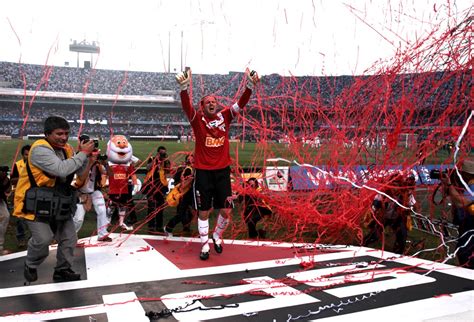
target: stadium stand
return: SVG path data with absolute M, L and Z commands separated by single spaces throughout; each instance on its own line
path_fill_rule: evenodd
M 59 67 L 0 62 L 0 82 L 4 87 L 0 89 L 0 135 L 16 136 L 41 133 L 40 123 L 46 115 L 59 114 L 72 122 L 72 131 L 76 131 L 83 122 L 89 133 L 106 137 L 116 129 L 130 136 L 144 136 L 165 135 L 180 136 L 189 134 L 190 128 L 180 107 L 179 97 L 173 74 L 161 73 L 86 69 L 70 67 Z M 265 76 L 262 80 L 261 95 L 257 107 L 254 98 L 237 124 L 233 125 L 231 138 L 249 141 L 270 140 L 284 142 L 293 140 L 306 142 L 314 133 L 316 128 L 321 129 L 320 138 L 324 140 L 324 129 L 329 129 L 334 125 L 326 119 L 321 119 L 320 114 L 330 115 L 339 108 L 345 108 L 348 114 L 357 113 L 361 106 L 387 103 L 370 101 L 374 90 L 385 90 L 380 84 L 389 83 L 391 88 L 389 102 L 393 107 L 408 97 L 417 108 L 410 124 L 417 137 L 424 138 L 431 128 L 418 123 L 422 120 L 430 121 L 440 116 L 448 105 L 466 98 L 470 87 L 459 90 L 459 84 L 466 84 L 466 79 L 472 77 L 469 71 L 392 75 L 321 77 L 284 77 L 274 74 Z M 200 97 L 212 93 L 225 105 L 232 104 L 242 81 L 242 73 L 231 72 L 225 75 L 193 75 L 193 101 L 196 106 Z M 462 101 L 458 113 L 452 114 L 448 126 L 463 125 L 463 105 Z M 255 130 L 257 124 L 271 124 L 264 137 Z M 347 130 L 344 145 L 353 145 L 351 132 L 358 132 Z M 429 92 L 428 96 L 417 97 L 411 94 L 415 90 Z M 368 137 L 367 141 L 381 142 L 385 140 L 382 134 L 380 138 Z M 296 117 L 308 120 L 304 125 L 292 122 Z M 436 89 L 430 90 L 431 84 L 444 79 Z M 377 125 L 383 129 L 385 123 L 382 118 Z M 238 130 L 244 122 L 246 126 L 245 132 Z M 345 106 L 340 106 L 342 99 Z

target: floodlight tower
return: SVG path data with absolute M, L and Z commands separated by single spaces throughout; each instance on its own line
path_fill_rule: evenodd
M 183 26 L 179 26 L 178 24 L 173 24 L 172 28 L 182 27 L 177 30 L 180 30 L 180 65 L 181 71 L 183 71 L 184 65 L 184 59 L 183 55 L 184 51 L 184 32 L 185 28 L 189 28 L 194 26 L 196 25 L 200 25 L 201 31 L 202 32 L 204 24 L 205 25 L 214 25 L 214 21 L 213 21 L 202 20 L 190 23 Z M 169 30 L 168 39 L 168 72 L 171 72 L 171 29 Z M 202 40 L 202 47 L 203 45 L 203 38 Z
M 98 42 L 94 41 L 91 43 L 89 43 L 85 40 L 80 41 L 82 42 L 77 42 L 77 40 L 73 40 L 73 43 L 69 45 L 69 50 L 77 53 L 77 66 L 79 69 L 79 57 L 80 53 L 90 53 L 91 55 L 91 61 L 90 63 L 92 67 L 93 65 L 93 54 L 99 54 L 100 52 L 100 47 Z

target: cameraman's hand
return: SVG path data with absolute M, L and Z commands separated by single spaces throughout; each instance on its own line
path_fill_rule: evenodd
M 78 148 L 79 152 L 82 152 L 89 156 L 91 155 L 95 148 L 95 145 L 93 141 L 91 140 L 87 141 L 83 141 L 79 142 Z
M 93 164 L 93 163 L 97 162 L 100 151 L 96 149 L 94 149 L 91 153 L 89 157 L 89 162 Z
M 440 174 L 440 181 L 444 189 L 449 193 L 449 187 L 452 186 L 452 183 L 449 176 L 446 173 L 442 172 Z
M 180 86 L 180 90 L 183 91 L 188 89 L 191 77 L 191 70 L 189 69 L 186 71 L 185 71 L 178 73 L 175 77 L 177 81 Z

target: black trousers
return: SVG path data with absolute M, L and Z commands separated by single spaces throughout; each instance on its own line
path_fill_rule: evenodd
M 253 206 L 246 209 L 245 210 L 244 215 L 244 219 L 247 225 L 248 230 L 249 238 L 255 238 L 259 237 L 259 235 L 258 231 L 256 228 L 257 223 L 265 216 L 270 216 L 273 212 L 268 208 L 260 206 Z
M 187 229 L 193 218 L 192 203 L 193 205 L 193 191 L 189 190 L 183 197 L 177 206 L 176 215 L 172 217 L 169 221 L 166 226 L 170 229 L 174 229 L 177 224 L 182 223 L 183 227 Z
M 391 227 L 395 234 L 395 240 L 394 245 L 392 251 L 399 254 L 403 254 L 405 250 L 407 237 L 408 232 L 406 223 L 406 219 L 402 214 L 393 219 L 384 219 L 384 227 Z M 374 219 L 368 226 L 369 230 L 363 241 L 363 246 L 367 246 L 370 244 L 379 240 L 383 233 L 383 228 L 379 226 Z
M 163 228 L 163 215 L 165 206 L 165 202 L 164 195 L 160 192 L 156 192 L 155 194 L 147 196 L 148 216 L 153 216 L 151 220 L 148 223 L 148 227 L 150 230 L 161 231 Z

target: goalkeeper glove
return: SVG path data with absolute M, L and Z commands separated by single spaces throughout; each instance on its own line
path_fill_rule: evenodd
M 251 89 L 253 89 L 255 86 L 260 80 L 258 73 L 254 70 L 252 70 L 250 71 L 247 67 L 246 71 L 247 79 L 247 87 Z
M 177 81 L 180 86 L 180 90 L 183 91 L 188 89 L 190 81 L 190 70 L 186 71 L 184 71 L 179 73 L 175 76 Z

